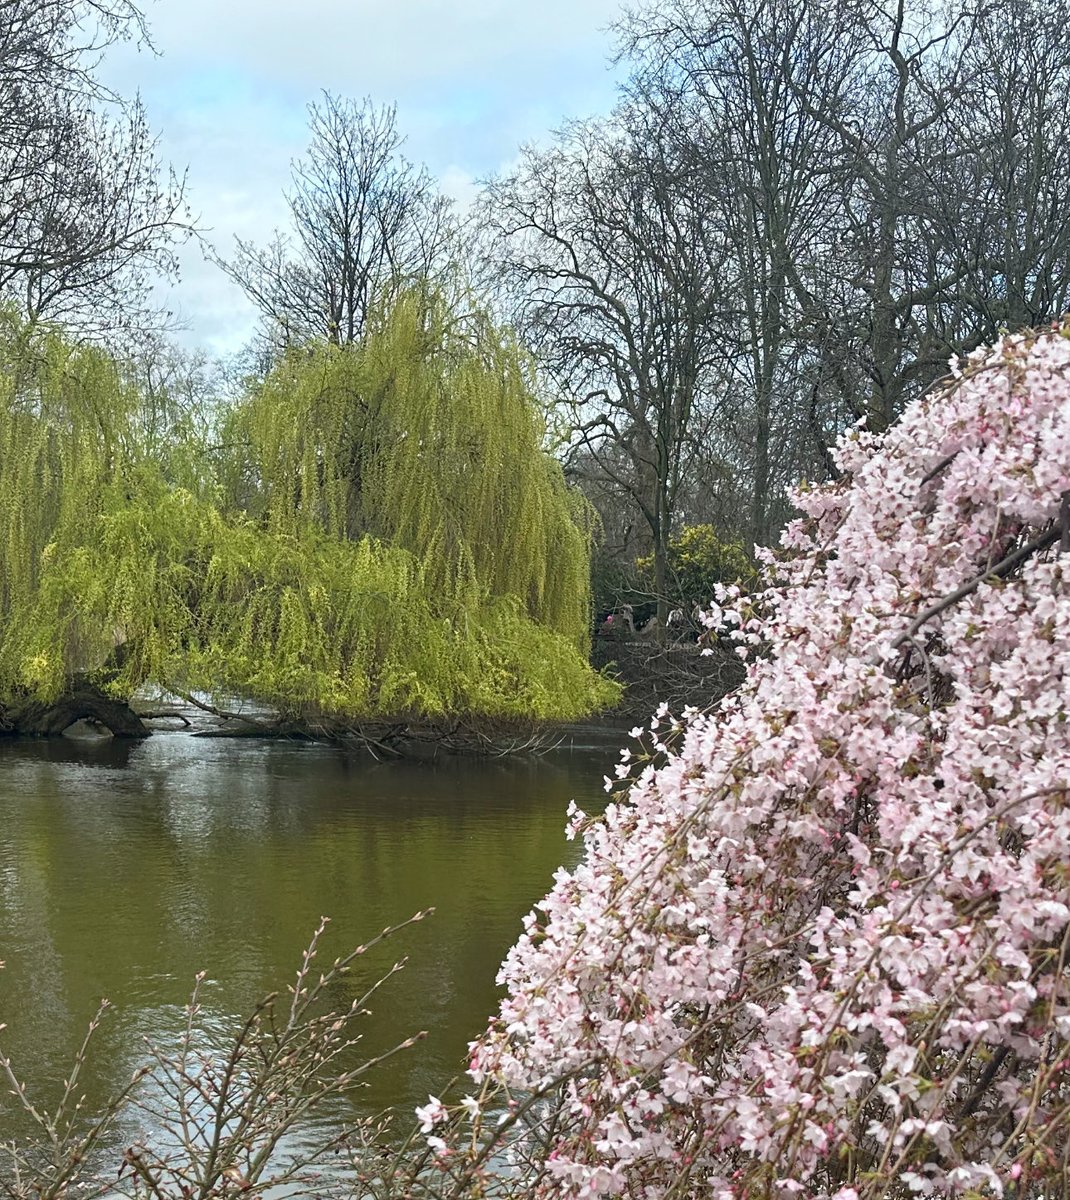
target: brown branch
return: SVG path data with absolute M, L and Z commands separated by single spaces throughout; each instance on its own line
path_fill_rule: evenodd
M 263 730 L 274 730 L 278 728 L 278 722 L 268 723 L 244 714 L 226 711 L 196 699 L 192 694 L 172 689 L 173 693 L 189 704 L 209 714 L 224 720 L 232 720 Z
M 964 1119 L 972 1115 L 976 1110 L 1011 1049 L 1009 1045 L 1003 1044 L 995 1051 L 979 1081 L 971 1094 L 964 1103 L 960 1115 L 960 1119 Z
M 932 480 L 949 466 L 956 458 L 961 451 L 956 451 L 947 456 L 939 462 L 923 477 L 919 484 L 919 490 Z
M 1061 521 L 1007 556 L 994 566 L 978 575 L 919 614 L 905 632 L 899 635 L 891 645 L 890 649 L 895 650 L 905 642 L 910 641 L 929 620 L 938 615 L 967 595 L 971 594 L 983 583 L 989 580 L 1002 578 L 1011 573 L 1019 565 L 1034 554 L 1039 553 L 1065 535 Z

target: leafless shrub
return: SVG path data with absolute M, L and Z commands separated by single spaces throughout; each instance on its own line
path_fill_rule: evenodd
M 331 1003 L 332 991 L 370 949 L 429 914 L 430 909 L 392 927 L 318 971 L 316 961 L 328 919 L 321 919 L 290 988 L 265 997 L 235 1032 L 216 1029 L 200 999 L 204 973 L 198 976 L 175 1048 L 148 1044 L 147 1061 L 99 1115 L 87 1115 L 82 1084 L 93 1038 L 107 1004 L 94 1016 L 54 1112 L 38 1107 L 7 1057 L 0 1053 L 0 1070 L 18 1107 L 32 1122 L 34 1137 L 0 1146 L 0 1190 L 13 1200 L 55 1200 L 73 1193 L 86 1197 L 117 1193 L 158 1200 L 213 1200 L 285 1186 L 287 1196 L 320 1195 L 343 1182 L 324 1177 L 322 1167 L 329 1155 L 344 1149 L 355 1159 L 374 1153 L 384 1133 L 384 1122 L 366 1118 L 325 1126 L 308 1136 L 308 1117 L 330 1102 L 347 1097 L 371 1069 L 426 1036 L 419 1032 L 374 1058 L 353 1057 L 360 1040 L 359 1024 L 374 993 L 405 965 L 399 960 L 343 1009 Z M 118 1137 L 133 1125 L 145 1131 L 124 1148 Z

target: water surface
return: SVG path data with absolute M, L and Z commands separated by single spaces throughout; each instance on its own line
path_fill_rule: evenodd
M 421 1103 L 463 1067 L 466 1047 L 496 1005 L 496 969 L 532 904 L 547 890 L 556 867 L 574 862 L 579 848 L 564 839 L 565 808 L 571 798 L 591 812 L 605 804 L 602 781 L 616 755 L 610 750 L 557 752 L 538 758 L 498 760 L 452 758 L 378 764 L 319 746 L 193 738 L 184 733 L 158 733 L 144 743 L 0 741 L 0 960 L 1 1043 L 43 1102 L 52 1099 L 101 996 L 114 1005 L 98 1037 L 90 1086 L 91 1105 L 125 1080 L 144 1054 L 143 1038 L 173 1043 L 195 973 L 207 971 L 204 999 L 212 1021 L 226 1024 L 293 978 L 301 953 L 322 914 L 332 917 L 326 948 L 333 957 L 424 908 L 435 907 L 435 916 L 407 930 L 355 973 L 353 994 L 400 955 L 410 962 L 378 998 L 366 1026 L 367 1053 L 376 1053 L 420 1029 L 428 1039 L 373 1075 L 358 1104 L 364 1111 Z M 0 1139 L 19 1134 L 19 1121 L 0 1099 Z

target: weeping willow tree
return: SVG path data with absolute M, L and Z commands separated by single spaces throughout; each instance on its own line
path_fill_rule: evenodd
M 234 498 L 259 515 L 270 532 L 294 536 L 317 530 L 339 540 L 371 538 L 411 553 L 429 597 L 469 618 L 491 598 L 510 597 L 531 620 L 585 648 L 589 617 L 588 519 L 580 496 L 567 490 L 559 466 L 540 450 L 544 432 L 527 360 L 481 313 L 457 321 L 437 297 L 414 288 L 372 325 L 361 346 L 344 348 L 326 345 L 291 355 L 239 414 L 245 449 L 240 474 L 257 481 L 257 498 Z
M 0 313 L 0 680 L 5 693 L 56 695 L 69 675 L 100 662 L 115 645 L 99 616 L 91 594 L 106 580 L 85 578 L 86 594 L 79 597 L 77 585 L 90 565 L 95 566 L 102 521 L 121 495 L 125 498 L 136 459 L 130 437 L 135 427 L 136 397 L 124 386 L 113 363 L 98 351 L 73 349 L 53 332 L 25 329 L 9 312 Z M 51 612 L 49 601 L 59 577 L 67 577 L 73 602 Z
M 587 666 L 589 606 L 586 516 L 541 445 L 542 432 L 525 360 L 513 344 L 480 315 L 457 322 L 436 298 L 415 289 L 371 325 L 363 343 L 344 349 L 317 346 L 291 355 L 226 420 L 217 478 L 184 487 L 147 456 L 139 430 L 139 396 L 107 357 L 70 348 L 54 335 L 6 331 L 0 411 L 0 486 L 5 552 L 0 572 L 0 704 L 55 702 L 77 677 L 91 677 L 118 696 L 150 681 L 177 692 L 246 697 L 274 707 L 288 724 L 333 735 L 372 722 L 396 728 L 577 717 L 614 700 L 616 689 Z

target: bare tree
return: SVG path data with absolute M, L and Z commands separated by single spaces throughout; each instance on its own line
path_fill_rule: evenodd
M 63 319 L 90 330 L 114 332 L 127 324 L 142 321 L 151 278 L 174 271 L 174 241 L 188 232 L 182 181 L 162 171 L 140 101 L 124 101 L 100 84 L 94 72 L 104 48 L 119 38 L 146 37 L 142 13 L 130 0 L 0 0 L 0 293 L 15 300 L 30 318 Z
M 292 189 L 287 198 L 292 228 L 261 248 L 238 238 L 235 258 L 221 264 L 261 311 L 268 345 L 275 351 L 319 337 L 344 345 L 358 339 L 373 306 L 386 291 L 439 273 L 447 264 L 452 230 L 451 202 L 437 192 L 428 172 L 409 163 L 400 153 L 403 141 L 393 107 L 376 107 L 369 98 L 359 102 L 324 93 L 321 102 L 309 106 L 310 144 L 305 158 L 292 164 Z
M 783 486 L 793 475 L 832 472 L 826 446 L 846 424 L 861 418 L 878 431 L 945 370 L 949 356 L 994 339 L 1000 328 L 1039 324 L 1060 314 L 1070 301 L 1070 215 L 1062 199 L 1070 188 L 1070 143 L 1064 99 L 1070 79 L 1070 4 L 963 0 L 657 0 L 633 10 L 619 25 L 621 52 L 633 61 L 633 99 L 659 112 L 679 160 L 692 162 L 691 189 L 708 211 L 722 213 L 739 284 L 739 336 L 749 354 L 731 361 L 744 403 L 735 452 L 728 454 L 751 498 L 751 527 L 756 541 L 768 534 Z
M 568 129 L 549 152 L 526 151 L 517 171 L 488 185 L 479 219 L 495 238 L 491 252 L 513 301 L 516 323 L 561 392 L 570 414 L 572 445 L 588 473 L 593 466 L 641 516 L 649 533 L 662 626 L 667 612 L 667 550 L 681 490 L 693 467 L 697 428 L 708 408 L 711 368 L 725 354 L 714 338 L 712 316 L 724 302 L 723 232 L 678 184 L 678 166 L 645 112 L 622 110 L 612 122 L 580 124 Z
M 185 350 L 167 336 L 159 333 L 140 339 L 135 351 L 121 365 L 139 402 L 136 420 L 137 438 L 141 452 L 158 467 L 169 482 L 196 492 L 211 487 L 211 464 L 218 439 L 218 428 L 226 410 L 227 381 L 225 365 L 199 349 Z
M 735 491 L 748 494 L 748 513 L 734 515 L 733 529 L 764 545 L 776 513 L 772 498 L 798 465 L 797 437 L 784 424 L 798 424 L 794 397 L 806 360 L 796 281 L 808 258 L 832 239 L 839 194 L 832 173 L 836 140 L 809 112 L 810 106 L 828 107 L 842 83 L 842 49 L 828 38 L 824 15 L 813 5 L 743 0 L 682 0 L 633 13 L 621 26 L 622 43 L 635 64 L 629 89 L 636 102 L 657 111 L 679 161 L 687 165 L 686 186 L 698 205 L 723 223 L 733 277 L 738 281 L 736 304 L 719 312 L 723 341 L 741 343 L 746 352 L 732 359 L 731 405 L 720 421 L 723 458 L 735 463 Z
M 975 6 L 894 0 L 889 4 L 865 2 L 849 14 L 850 82 L 838 106 L 810 110 L 838 139 L 844 232 L 842 242 L 852 287 L 839 310 L 826 303 L 816 289 L 799 286 L 805 301 L 830 339 L 861 365 L 868 393 L 857 398 L 856 409 L 872 429 L 881 430 L 893 421 L 905 402 L 943 372 L 955 346 L 948 342 L 943 321 L 930 319 L 953 299 L 962 274 L 941 246 L 940 200 L 932 193 L 930 167 L 934 146 L 956 144 L 966 77 L 963 53 L 977 31 L 978 12 Z
M 1070 309 L 1070 210 L 1065 199 L 1070 192 L 1070 117 L 1065 100 L 1070 88 L 1070 4 L 1063 0 L 1040 4 L 1033 0 L 1008 0 L 985 15 L 964 55 L 964 80 L 956 123 L 960 132 L 950 148 L 934 146 L 930 157 L 929 190 L 939 201 L 939 244 L 947 266 L 959 281 L 945 315 L 948 341 L 967 346 L 992 342 L 1003 327 L 1013 331 L 1058 319 Z

